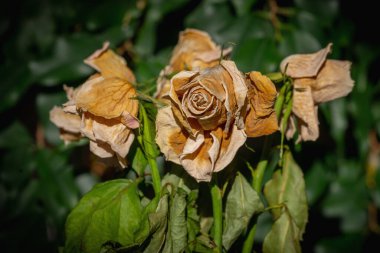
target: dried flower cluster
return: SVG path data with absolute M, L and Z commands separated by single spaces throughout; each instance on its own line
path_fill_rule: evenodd
M 212 173 L 222 170 L 231 162 L 239 148 L 245 143 L 247 137 L 256 137 L 272 133 L 278 129 L 276 117 L 273 108 L 276 96 L 276 89 L 273 83 L 266 77 L 257 72 L 252 72 L 245 75 L 239 71 L 235 63 L 227 60 L 220 60 L 221 51 L 206 33 L 190 29 L 183 32 L 171 58 L 170 65 L 165 68 L 164 73 L 180 72 L 172 77 L 170 82 L 159 83 L 159 96 L 168 100 L 169 106 L 159 109 L 157 117 L 157 143 L 167 159 L 183 166 L 188 173 L 198 181 L 211 181 Z M 225 51 L 229 53 L 229 49 Z
M 173 52 L 169 65 L 162 70 L 158 78 L 155 97 L 164 101 L 167 105 L 159 109 L 156 120 L 156 141 L 166 159 L 183 166 L 188 173 L 198 181 L 210 181 L 213 173 L 224 169 L 233 159 L 237 151 L 245 142 L 248 137 L 257 137 L 271 134 L 278 130 L 277 118 L 274 109 L 277 92 L 275 86 L 269 78 L 256 71 L 243 74 L 233 61 L 221 59 L 230 54 L 231 48 L 223 49 L 214 43 L 207 33 L 193 29 L 187 29 L 180 34 L 178 43 Z M 72 141 L 84 136 L 90 139 L 90 148 L 93 153 L 102 158 L 116 156 L 124 167 L 126 157 L 134 137 L 132 129 L 140 127 L 137 119 L 138 103 L 134 86 L 135 78 L 123 59 L 108 48 L 107 42 L 103 47 L 84 61 L 99 72 L 90 77 L 84 84 L 75 89 L 66 87 L 68 102 L 61 107 L 55 107 L 51 112 L 51 119 L 61 130 L 61 138 L 67 141 Z M 281 62 L 281 70 L 294 80 L 293 110 L 286 136 L 290 139 L 298 128 L 300 140 L 315 140 L 318 136 L 317 105 L 324 102 L 346 95 L 352 90 L 353 82 L 350 77 L 350 63 L 345 61 L 325 60 L 331 49 L 330 45 L 315 54 L 290 56 Z

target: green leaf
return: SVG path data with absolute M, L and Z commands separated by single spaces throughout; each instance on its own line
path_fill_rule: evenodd
M 64 252 L 70 252 L 97 253 L 101 249 L 102 245 L 110 241 L 117 242 L 123 247 L 127 247 L 140 244 L 147 238 L 149 231 L 149 223 L 147 218 L 143 216 L 143 210 L 138 193 L 137 186 L 138 182 L 134 182 L 124 179 L 118 179 L 96 185 L 93 189 L 82 198 L 79 203 L 73 210 L 68 217 L 66 224 L 66 242 Z
M 284 33 L 283 42 L 282 40 L 279 46 L 279 51 L 283 57 L 285 57 L 292 54 L 309 53 L 315 52 L 321 49 L 321 45 L 319 41 L 315 38 L 316 37 L 308 32 L 300 30 L 293 30 L 285 34 Z
M 128 154 L 129 159 L 132 160 L 132 167 L 136 173 L 140 176 L 144 176 L 144 173 L 146 168 L 148 164 L 148 160 L 146 158 L 143 150 L 142 147 L 135 143 L 133 143 L 130 151 Z
M 234 180 L 233 184 L 229 193 L 228 193 L 225 212 L 225 222 L 223 234 L 223 246 L 228 250 L 237 239 L 240 235 L 247 227 L 252 216 L 257 213 L 262 211 L 264 207 L 257 193 L 246 180 L 242 174 L 238 173 Z
M 338 173 L 332 182 L 329 187 L 327 196 L 322 200 L 322 213 L 327 217 L 337 217 L 341 218 L 341 229 L 346 232 L 364 232 L 365 225 L 367 221 L 367 210 L 369 202 L 368 194 L 368 189 L 366 185 L 365 178 L 362 171 L 357 168 L 361 167 L 357 161 L 349 160 L 338 165 Z
M 349 234 L 343 234 L 336 237 L 331 237 L 325 238 L 320 240 L 315 247 L 315 252 L 318 253 L 345 253 L 343 252 L 358 253 L 363 252 L 363 248 L 367 248 L 362 246 L 366 245 L 365 244 L 363 233 L 351 233 Z
M 4 111 L 10 107 L 16 104 L 21 97 L 27 89 L 33 82 L 32 75 L 26 65 L 27 64 L 20 64 L 19 62 L 15 62 L 17 63 L 4 65 L 0 67 L 0 75 L 3 76 L 2 83 L 0 87 L 0 112 Z
M 254 69 L 258 71 L 264 72 L 275 72 L 278 68 L 278 63 L 280 59 L 275 41 L 273 38 L 248 38 L 241 41 L 240 40 L 234 50 L 233 57 L 241 70 L 246 72 L 250 71 Z
M 308 219 L 308 210 L 304 178 L 302 171 L 295 162 L 289 150 L 286 150 L 283 157 L 283 166 L 282 170 L 277 170 L 273 175 L 272 180 L 268 181 L 265 186 L 264 191 L 265 196 L 268 202 L 269 206 L 285 205 L 288 211 L 290 216 L 294 221 L 298 228 L 298 233 L 297 238 L 302 239 L 302 234 L 304 233 L 306 224 Z M 272 214 L 274 219 L 278 219 L 282 214 L 282 208 L 272 208 Z
M 289 213 L 285 208 L 279 217 L 274 223 L 270 231 L 265 238 L 263 244 L 263 253 L 301 253 L 301 248 L 299 242 L 299 236 L 300 232 L 296 224 Z
M 29 149 L 32 145 L 33 141 L 26 129 L 22 124 L 18 122 L 14 122 L 14 123 L 7 128 L 7 129 L 0 133 L 0 147 L 3 148 L 19 149 L 21 147 L 27 148 Z
M 34 80 L 38 80 L 39 83 L 48 86 L 60 85 L 67 80 L 73 80 L 83 78 L 94 72 L 91 68 L 83 63 L 83 60 L 90 56 L 94 51 L 102 46 L 103 42 L 107 40 L 111 42 L 111 46 L 120 42 L 123 38 L 120 27 L 115 27 L 104 32 L 104 33 L 97 36 L 92 36 L 88 34 L 81 33 L 66 37 L 58 37 L 55 43 L 53 52 L 50 58 L 45 58 L 41 60 L 30 61 L 28 66 L 33 76 Z
M 251 11 L 251 7 L 256 3 L 256 0 L 233 0 L 231 1 L 234 7 L 235 8 L 238 15 L 241 16 L 250 12 Z
M 339 1 L 337 0 L 322 0 L 318 1 L 310 0 L 295 0 L 295 2 L 296 6 L 303 10 L 306 10 L 310 12 L 315 14 L 317 18 L 318 17 L 321 24 L 320 25 L 324 23 L 328 24 L 331 23 L 332 19 L 339 13 Z
M 164 194 L 161 198 L 158 204 L 157 208 L 155 212 L 149 214 L 149 221 L 151 237 L 148 245 L 143 252 L 148 253 L 158 251 L 162 248 L 165 242 L 167 225 L 168 221 L 169 201 L 169 194 Z
M 310 206 L 316 203 L 319 198 L 320 198 L 327 188 L 330 181 L 329 175 L 324 166 L 321 162 L 317 162 L 312 165 L 312 167 L 307 172 L 305 176 L 305 180 L 307 195 L 308 203 Z
M 187 227 L 188 235 L 189 249 L 192 253 L 195 249 L 194 241 L 195 243 L 196 241 L 197 236 L 200 231 L 200 217 L 198 213 L 197 204 L 197 203 L 199 192 L 198 190 L 193 190 L 188 194 L 187 205 Z
M 226 28 L 234 19 L 234 18 L 228 5 L 217 1 L 204 1 L 198 5 L 196 9 L 185 18 L 185 24 L 187 27 L 191 27 L 203 30 L 208 32 L 212 36 L 214 40 L 220 43 L 225 42 L 220 40 L 222 37 L 219 35 L 224 32 L 224 28 Z
M 168 231 L 166 238 L 165 246 L 164 247 L 163 252 L 172 252 L 174 253 L 179 252 L 183 252 L 187 245 L 187 233 L 186 210 L 186 192 L 179 188 L 173 198 L 170 205 L 170 211 Z

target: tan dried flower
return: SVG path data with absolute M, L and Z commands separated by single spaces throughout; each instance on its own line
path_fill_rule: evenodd
M 76 134 L 79 130 L 81 134 L 90 139 L 90 150 L 96 155 L 102 158 L 107 158 L 116 155 L 122 166 L 125 166 L 125 159 L 134 138 L 134 135 L 131 129 L 139 127 L 139 123 L 136 118 L 138 111 L 138 101 L 135 99 L 136 95 L 136 91 L 132 84 L 136 81 L 133 74 L 127 66 L 125 60 L 112 51 L 108 49 L 109 43 L 105 43 L 102 48 L 98 50 L 85 60 L 85 63 L 96 69 L 99 73 L 94 74 L 83 84 L 74 90 L 68 88 L 66 91 L 68 95 L 69 101 L 63 105 L 63 109 L 55 108 L 50 113 L 51 121 L 63 130 Z M 80 124 L 78 128 L 78 119 L 80 119 Z M 72 125 L 76 127 L 69 127 Z
M 221 54 L 221 48 L 214 43 L 208 33 L 195 29 L 187 29 L 180 33 L 178 43 L 174 49 L 169 65 L 160 73 L 157 84 L 157 91 L 154 97 L 161 98 L 169 92 L 170 86 L 170 76 L 184 70 L 200 70 L 208 67 L 212 67 L 218 65 Z M 223 56 L 227 56 L 231 52 L 232 48 L 227 48 L 223 50 Z
M 287 139 L 292 138 L 297 126 L 299 133 L 299 137 L 298 141 L 316 140 L 319 136 L 318 117 L 317 112 L 318 104 L 339 98 L 347 95 L 352 90 L 354 83 L 350 75 L 350 70 L 351 64 L 349 61 L 325 60 L 332 47 L 331 42 L 327 47 L 313 54 L 301 54 L 289 56 L 282 61 L 281 66 L 281 71 L 294 79 L 292 115 L 286 133 Z
M 198 181 L 211 181 L 212 172 L 217 172 L 223 169 L 231 162 L 240 146 L 244 144 L 246 137 L 244 130 L 244 114 L 246 102 L 247 89 L 243 75 L 238 70 L 234 62 L 230 61 L 222 61 L 220 65 L 199 71 L 183 71 L 174 76 L 171 81 L 171 85 L 169 94 L 170 106 L 159 109 L 156 122 L 157 130 L 156 140 L 161 150 L 169 160 L 182 165 L 188 173 Z

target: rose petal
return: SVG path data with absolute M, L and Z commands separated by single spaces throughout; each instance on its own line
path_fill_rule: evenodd
M 123 112 L 122 114 L 121 121 L 122 123 L 128 127 L 128 128 L 133 129 L 139 128 L 140 124 L 138 119 L 129 113 L 127 112 Z
M 202 181 L 210 181 L 212 176 L 213 168 L 211 160 L 209 154 L 209 150 L 211 149 L 213 142 L 211 136 L 205 136 L 203 141 L 200 146 L 195 149 L 196 146 L 193 147 L 194 152 L 185 155 L 181 155 L 180 161 L 185 170 L 193 177 L 199 182 Z
M 221 50 L 218 46 L 217 49 L 217 50 L 210 51 L 197 54 L 196 55 L 196 59 L 198 59 L 202 61 L 203 62 L 209 63 L 215 61 L 215 66 L 217 63 L 217 61 L 219 61 L 222 55 L 223 57 L 223 58 L 229 55 L 232 51 L 232 47 L 227 48 L 223 49 L 223 51 L 221 55 Z M 209 65 L 208 67 L 213 67 Z
M 219 64 L 221 53 L 220 47 L 215 45 L 211 38 L 207 33 L 194 29 L 187 29 L 179 34 L 179 41 L 173 52 L 172 57 L 170 61 L 170 65 L 166 66 L 160 73 L 157 83 L 157 90 L 153 97 L 162 98 L 167 95 L 170 88 L 170 83 L 167 77 L 174 73 L 186 70 L 200 70 L 208 67 L 212 67 Z M 232 52 L 232 48 L 230 47 L 223 50 L 223 55 L 224 57 L 228 55 Z
M 288 140 L 292 138 L 293 138 L 294 134 L 295 134 L 297 129 L 296 130 L 295 120 L 295 116 L 293 115 L 292 114 L 289 118 L 287 127 L 286 132 L 286 137 Z M 281 126 L 282 124 L 282 120 L 280 125 Z
M 109 144 L 101 142 L 98 142 L 90 141 L 90 151 L 97 156 L 101 158 L 108 158 L 113 157 L 114 153 L 114 152 L 109 145 Z
M 205 140 L 204 138 L 204 134 L 199 132 L 195 138 L 190 138 L 192 137 L 187 138 L 183 151 L 180 157 L 180 159 L 183 159 L 181 158 L 192 154 L 195 152 L 201 147 Z
M 101 141 L 109 144 L 112 150 L 116 152 L 119 156 L 124 157 L 128 154 L 131 145 L 134 139 L 134 135 L 129 128 L 127 128 L 124 124 L 94 116 L 93 119 L 93 126 L 92 130 L 97 141 Z
M 217 172 L 222 170 L 229 165 L 234 158 L 237 152 L 241 146 L 246 142 L 247 136 L 243 129 L 238 129 L 237 125 L 233 125 L 232 129 L 230 134 L 226 134 L 224 131 L 222 132 L 219 130 L 211 132 L 211 135 L 218 139 L 220 144 L 220 148 L 218 158 L 215 163 L 214 172 Z
M 123 58 L 116 54 L 112 50 L 108 50 L 109 42 L 105 42 L 102 48 L 98 50 L 86 59 L 84 62 L 98 71 L 99 71 L 104 78 L 119 78 L 125 80 L 130 83 L 135 83 L 135 78 L 131 70 L 127 67 L 126 62 Z
M 200 76 L 197 79 L 198 83 L 206 90 L 221 101 L 225 101 L 226 97 L 226 93 L 224 89 L 222 84 L 223 82 L 227 82 L 231 83 L 232 81 L 230 77 L 226 72 L 221 66 L 216 66 L 216 67 L 204 69 L 200 72 Z
M 184 147 L 188 136 L 187 132 L 182 130 L 175 118 L 172 111 L 171 107 L 167 106 L 159 109 L 157 114 L 156 121 L 156 142 L 160 148 L 161 152 L 165 155 L 166 159 L 176 163 L 180 165 L 179 157 L 183 152 Z
M 81 120 L 79 116 L 78 115 L 64 112 L 62 108 L 55 106 L 54 106 L 52 110 L 50 112 L 50 121 L 60 128 L 64 129 L 66 131 L 73 133 L 80 133 L 80 128 Z
M 329 101 L 345 96 L 350 93 L 354 85 L 354 83 L 350 76 L 350 72 L 351 62 L 347 61 L 327 60 L 325 64 L 322 68 L 317 77 L 317 81 L 313 83 L 312 90 L 313 98 L 315 103 L 320 103 Z
M 300 132 L 299 138 L 297 140 L 297 144 L 301 141 L 314 141 L 319 137 L 318 116 L 318 108 L 316 105 L 314 108 L 314 114 L 313 112 L 314 118 L 309 119 L 309 122 L 298 121 L 298 128 Z
M 117 119 L 107 119 L 97 116 L 93 115 L 87 112 L 82 115 L 81 131 L 83 135 L 84 135 L 92 141 L 96 142 L 105 143 L 109 145 L 111 149 L 121 157 L 125 157 L 129 151 L 131 145 L 134 139 L 134 134 L 128 127 L 123 124 Z
M 313 101 L 311 88 L 310 83 L 314 81 L 313 79 L 309 79 L 305 78 L 306 79 L 298 79 L 294 80 L 293 106 L 292 110 L 295 115 L 300 119 L 298 122 L 299 126 L 301 126 L 300 132 L 302 140 L 306 141 L 309 140 L 315 140 L 319 137 L 318 119 L 315 106 Z
M 248 137 L 256 137 L 264 135 L 268 135 L 278 130 L 278 127 L 276 115 L 274 111 L 274 105 L 277 93 L 275 86 L 268 77 L 265 76 L 258 72 L 251 72 L 247 75 L 248 89 L 248 97 L 250 108 L 245 120 L 245 130 Z
M 333 43 L 329 43 L 326 47 L 315 53 L 309 54 L 297 54 L 291 55 L 287 57 L 281 62 L 280 67 L 281 71 L 287 75 L 293 78 L 315 77 L 324 63 L 328 54 L 331 52 L 332 44 Z
M 79 88 L 75 97 L 76 106 L 81 109 L 89 112 L 95 115 L 109 119 L 119 117 L 125 112 L 127 112 L 133 116 L 137 115 L 138 109 L 138 101 L 135 99 L 136 95 L 136 91 L 133 86 L 123 80 L 116 78 L 104 79 L 101 77 L 87 81 L 81 88 Z
M 173 71 L 178 72 L 184 70 L 202 69 L 206 67 L 211 67 L 210 63 L 217 64 L 221 54 L 220 49 L 212 40 L 210 36 L 205 32 L 199 30 L 193 29 L 187 29 L 179 34 L 179 41 L 177 45 L 173 51 L 173 55 L 170 62 Z M 228 50 L 224 50 L 225 55 L 230 53 L 230 49 L 226 49 Z
M 183 127 L 191 134 L 192 134 L 194 137 L 197 131 L 191 127 L 185 114 L 182 107 L 182 103 L 179 98 L 179 96 L 183 96 L 187 89 L 189 89 L 195 85 L 195 82 L 191 82 L 199 73 L 195 71 L 182 71 L 174 76 L 171 80 L 171 86 L 169 94 L 170 98 L 172 102 L 172 109 L 175 116 L 180 122 Z
M 228 72 L 232 79 L 232 86 L 226 81 L 226 91 L 229 98 L 225 100 L 229 102 L 226 105 L 227 111 L 231 112 L 236 119 L 236 123 L 239 129 L 244 129 L 244 121 L 242 113 L 244 111 L 243 108 L 246 104 L 247 93 L 247 89 L 244 78 L 241 72 L 237 69 L 236 64 L 232 61 L 222 61 L 221 64 Z M 228 113 L 227 116 L 227 120 L 225 132 L 229 127 Z M 236 106 L 238 107 L 235 110 L 231 109 Z M 233 94 L 236 96 L 229 96 Z M 228 108 L 231 108 L 229 111 Z

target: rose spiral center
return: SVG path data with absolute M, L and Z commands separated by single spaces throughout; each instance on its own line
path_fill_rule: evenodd
M 210 93 L 198 86 L 194 87 L 186 92 L 184 96 L 183 102 L 182 102 L 184 106 L 188 111 L 192 117 L 197 117 L 204 114 L 207 110 L 208 111 L 214 102 L 215 98 Z

